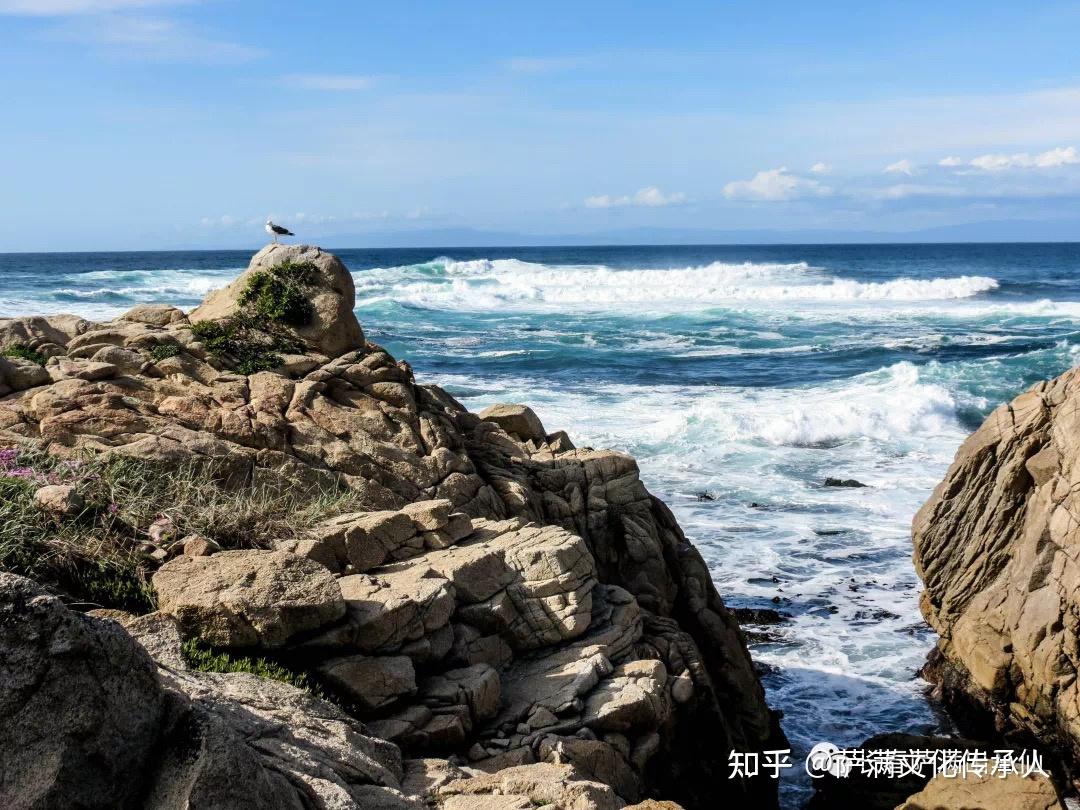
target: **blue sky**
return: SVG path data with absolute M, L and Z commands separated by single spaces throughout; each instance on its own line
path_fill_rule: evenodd
M 541 235 L 604 233 L 637 229 L 905 231 L 969 222 L 1031 219 L 1080 238 L 1080 61 L 1080 3 L 965 3 L 418 2 L 382 3 L 219 0 L 0 0 L 0 89 L 6 120 L 0 131 L 0 178 L 7 193 L 0 220 L 0 251 L 253 246 L 263 241 L 262 222 L 271 213 L 305 237 L 355 236 L 358 242 L 387 233 L 477 229 Z

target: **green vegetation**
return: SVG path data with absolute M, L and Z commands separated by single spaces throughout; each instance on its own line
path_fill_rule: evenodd
M 178 343 L 170 341 L 162 341 L 155 344 L 150 350 L 151 357 L 156 361 L 161 361 L 181 354 L 182 348 Z
M 280 353 L 295 353 L 303 350 L 297 341 L 285 331 L 271 322 L 245 315 L 240 315 L 215 321 L 206 321 L 194 324 L 192 328 L 193 335 L 204 344 L 207 352 L 212 356 L 230 361 L 237 372 L 247 375 L 276 368 L 283 363 Z
M 193 335 L 203 344 L 210 355 L 230 363 L 237 372 L 245 375 L 276 369 L 282 362 L 281 353 L 300 353 L 304 348 L 288 328 L 307 326 L 313 318 L 314 308 L 306 289 L 314 283 L 318 268 L 311 262 L 285 262 L 271 268 L 252 273 L 238 299 L 241 311 L 232 317 L 197 323 L 192 326 Z
M 0 354 L 7 357 L 19 358 L 33 362 L 44 367 L 47 358 L 40 353 L 20 343 L 14 343 L 4 348 Z
M 309 325 L 315 312 L 306 290 L 314 281 L 317 268 L 312 262 L 297 263 L 285 262 L 269 269 L 251 274 L 238 300 L 239 304 L 247 309 L 255 316 L 296 327 Z
M 182 652 L 187 662 L 193 669 L 206 672 L 225 673 L 243 672 L 278 681 L 319 694 L 318 690 L 310 684 L 306 674 L 295 672 L 273 661 L 263 658 L 256 658 L 231 655 L 227 652 L 217 651 L 207 646 L 198 639 L 191 639 L 183 643 Z
M 251 483 L 246 473 L 224 462 L 194 462 L 173 467 L 132 459 L 58 459 L 34 449 L 0 449 L 0 569 L 20 574 L 60 590 L 76 600 L 141 613 L 155 607 L 149 577 L 153 568 L 138 550 L 151 523 L 165 517 L 176 529 L 176 538 L 199 532 L 224 548 L 269 548 L 277 541 L 302 538 L 313 523 L 362 507 L 354 493 L 331 486 L 307 487 L 286 480 Z M 73 484 L 87 504 L 81 515 L 64 518 L 44 511 L 35 504 L 33 496 L 37 488 L 48 483 Z

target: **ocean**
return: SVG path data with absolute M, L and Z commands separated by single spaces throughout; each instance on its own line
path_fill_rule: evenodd
M 776 609 L 791 618 L 754 634 L 752 646 L 772 705 L 782 711 L 796 766 L 784 776 L 785 804 L 798 807 L 810 788 L 800 763 L 812 744 L 823 741 L 850 746 L 885 730 L 932 731 L 943 726 L 915 674 L 935 640 L 917 610 L 919 583 L 911 564 L 910 518 L 941 478 L 959 444 L 999 402 L 1076 364 L 1080 343 L 1080 245 L 1070 244 L 518 248 L 336 251 L 355 274 L 359 317 L 370 339 L 411 362 L 419 381 L 441 384 L 474 411 L 499 400 L 533 405 L 549 430 L 566 429 L 578 446 L 612 447 L 635 455 L 649 487 L 669 504 L 708 562 L 720 592 L 731 607 Z M 64 311 L 102 320 L 144 301 L 191 307 L 246 267 L 249 252 L 0 254 L 0 316 Z M 858 480 L 864 487 L 824 486 L 829 477 Z

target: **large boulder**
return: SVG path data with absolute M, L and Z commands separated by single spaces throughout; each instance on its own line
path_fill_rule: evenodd
M 259 251 L 252 259 L 247 270 L 225 288 L 212 292 L 188 317 L 192 323 L 223 319 L 237 314 L 240 309 L 239 300 L 253 275 L 265 272 L 288 261 L 295 264 L 312 263 L 317 269 L 316 277 L 308 295 L 313 310 L 311 323 L 295 330 L 311 349 L 333 358 L 364 345 L 364 335 L 353 311 L 355 304 L 355 289 L 352 277 L 345 265 L 335 256 L 314 246 L 271 244 Z
M 1080 662 L 1080 569 L 1075 550 L 1080 542 L 1080 492 L 1076 489 L 1080 468 L 1080 372 L 1073 370 L 1050 382 L 1044 382 L 996 409 L 960 448 L 943 481 L 913 520 L 914 564 L 926 587 L 921 604 L 926 619 L 941 636 L 927 673 L 954 708 L 967 733 L 976 737 L 1020 728 L 1080 759 L 1080 685 L 1075 678 Z
M 161 610 L 176 617 L 185 635 L 198 636 L 213 646 L 278 648 L 298 633 L 319 628 L 345 615 L 345 604 L 337 580 L 322 566 L 311 560 L 281 551 L 238 550 L 197 557 L 180 556 L 162 566 L 152 577 Z
M 166 711 L 166 699 L 153 660 L 119 625 L 70 612 L 57 598 L 45 594 L 27 579 L 0 572 L 0 806 L 14 810 L 42 807 L 119 808 L 135 806 L 141 789 L 139 776 L 154 766 L 155 750 Z
M 541 421 L 532 409 L 525 405 L 500 403 L 488 407 L 479 414 L 480 419 L 497 424 L 507 432 L 525 441 L 543 442 L 546 437 L 546 432 Z
M 980 775 L 968 775 L 962 778 L 939 775 L 931 780 L 922 791 L 907 798 L 896 810 L 1065 810 L 1066 805 L 1062 802 L 1051 780 L 1044 776 L 1036 774 L 1026 776 L 1016 773 L 1004 775 L 987 773 Z

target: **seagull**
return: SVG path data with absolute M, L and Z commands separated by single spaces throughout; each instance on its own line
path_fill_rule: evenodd
M 265 227 L 266 232 L 272 235 L 274 244 L 278 242 L 278 236 L 293 236 L 294 234 L 286 228 L 282 226 L 274 224 L 271 219 L 267 219 Z

